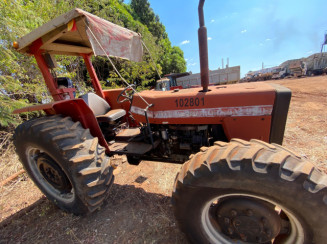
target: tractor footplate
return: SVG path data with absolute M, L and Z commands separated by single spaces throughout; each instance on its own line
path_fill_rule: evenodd
M 130 141 L 134 138 L 142 135 L 140 129 L 138 128 L 127 128 L 129 129 L 124 129 L 122 130 L 116 135 L 115 140 L 118 141 Z
M 111 153 L 116 154 L 135 155 L 143 155 L 153 149 L 151 144 L 140 142 L 132 142 L 120 141 L 116 141 L 116 142 L 109 146 Z M 161 140 L 158 140 L 154 142 L 154 147 L 156 147 L 159 145 L 160 141 Z

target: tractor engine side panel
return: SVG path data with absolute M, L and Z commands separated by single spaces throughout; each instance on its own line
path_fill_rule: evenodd
M 235 137 L 247 140 L 254 138 L 263 140 L 269 142 L 272 116 L 276 93 L 276 89 L 272 86 L 266 83 L 244 83 L 221 86 L 211 86 L 209 92 L 202 92 L 200 88 L 196 88 L 171 91 L 145 91 L 141 92 L 142 97 L 149 103 L 154 105 L 148 110 L 148 117 L 151 124 L 175 124 L 179 125 L 184 124 L 199 124 L 197 125 L 221 124 L 228 140 Z M 132 105 L 131 111 L 136 120 L 144 123 L 146 122 L 144 114 L 145 103 L 135 94 Z

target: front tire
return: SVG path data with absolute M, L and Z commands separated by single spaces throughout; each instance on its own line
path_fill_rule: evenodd
M 79 122 L 74 122 L 68 117 L 63 117 L 56 115 L 31 120 L 19 125 L 16 129 L 14 136 L 14 142 L 17 153 L 26 171 L 30 177 L 43 193 L 54 203 L 59 207 L 64 210 L 78 215 L 92 212 L 101 206 L 107 196 L 114 179 L 113 172 L 109 158 L 105 154 L 105 149 L 98 144 L 98 138 L 91 136 L 89 129 L 84 129 Z
M 256 140 L 246 141 L 233 139 L 230 143 L 216 142 L 214 146 L 208 148 L 204 148 L 183 165 L 181 172 L 176 177 L 173 194 L 173 203 L 175 216 L 181 228 L 192 243 L 324 243 L 327 238 L 327 177 L 310 163 L 292 152 L 278 145 L 272 145 Z

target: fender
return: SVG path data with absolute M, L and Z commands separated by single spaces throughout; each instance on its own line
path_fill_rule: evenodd
M 85 129 L 89 129 L 92 136 L 97 137 L 101 146 L 105 147 L 107 153 L 111 152 L 110 151 L 108 145 L 102 133 L 98 123 L 91 109 L 86 104 L 83 99 L 78 98 L 78 99 L 63 100 L 46 104 L 36 105 L 22 108 L 14 110 L 12 113 L 17 114 L 25 112 L 39 111 L 42 110 L 48 115 L 60 114 L 62 115 L 71 117 L 74 122 L 79 121 Z

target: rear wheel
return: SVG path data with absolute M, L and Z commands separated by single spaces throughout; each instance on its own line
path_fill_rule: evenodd
M 202 148 L 202 151 L 192 157 L 182 168 L 176 179 L 173 194 L 173 205 L 176 218 L 181 228 L 193 243 L 229 243 L 233 242 L 242 243 L 324 243 L 327 237 L 327 177 L 310 163 L 302 159 L 294 153 L 278 145 L 272 145 L 256 140 L 247 141 L 233 140 L 229 143 L 217 142 L 211 148 Z
M 105 149 L 98 144 L 98 138 L 93 137 L 88 129 L 84 129 L 79 122 L 74 122 L 68 117 L 64 118 L 58 115 L 45 117 L 28 121 L 18 126 L 15 132 L 14 139 L 16 150 L 24 167 L 32 180 L 48 198 L 62 209 L 75 214 L 84 214 L 99 208 L 108 195 L 109 189 L 113 182 L 114 178 L 109 158 L 105 154 Z

